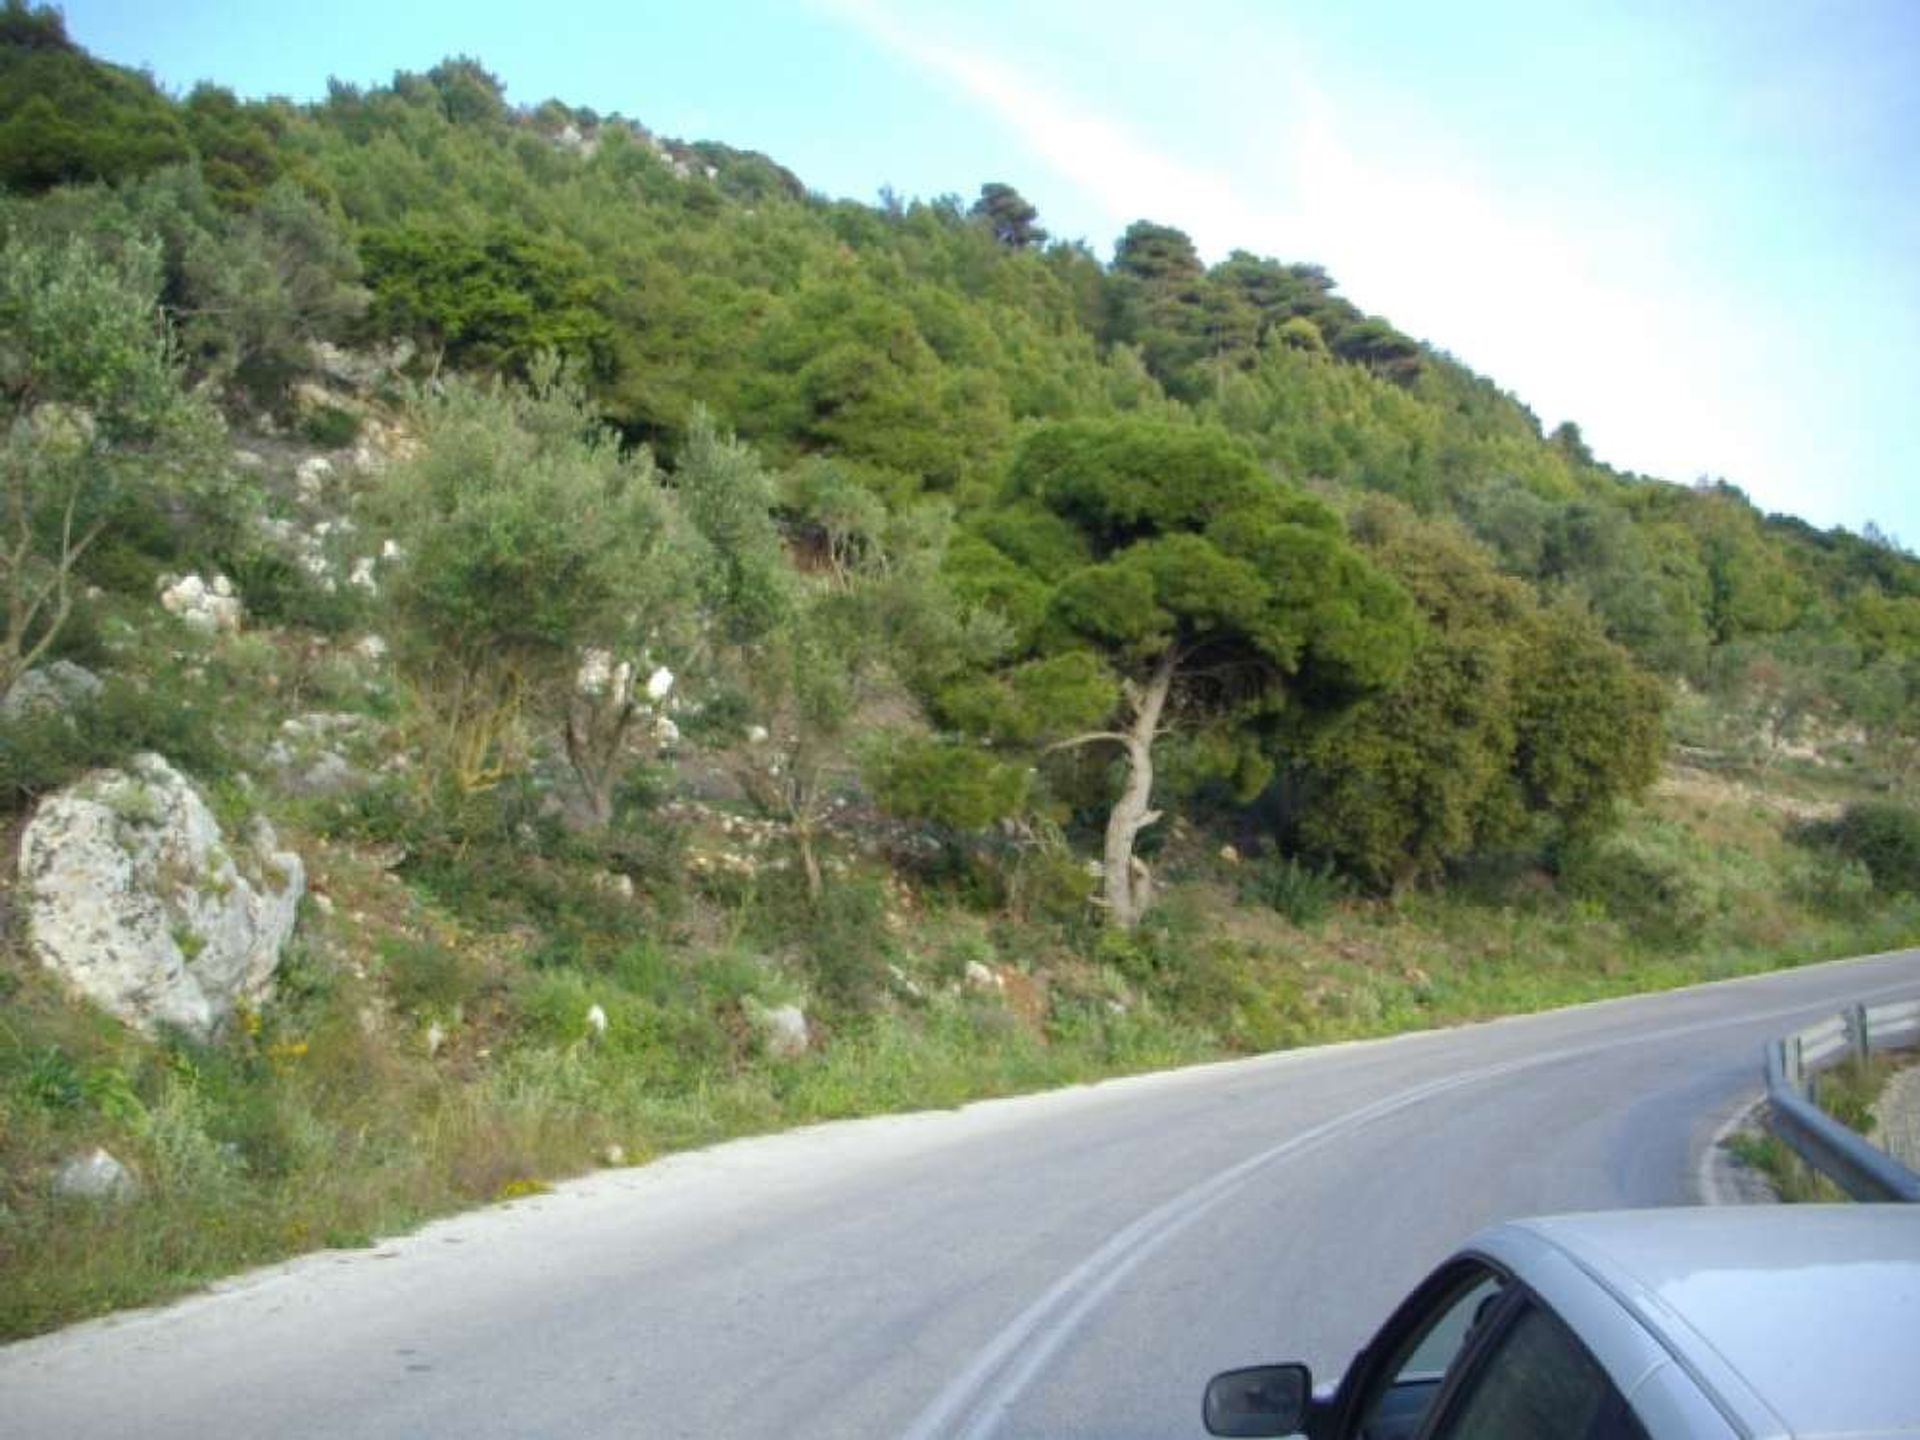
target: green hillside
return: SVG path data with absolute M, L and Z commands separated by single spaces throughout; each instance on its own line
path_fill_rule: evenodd
M 245 1263 L 374 1234 L 590 1165 L 825 1116 L 929 1104 L 1217 1055 L 1434 1024 L 1910 942 L 1920 930 L 1920 562 L 1891 541 L 1760 514 L 1735 487 L 1621 474 L 1459 360 L 1351 304 L 1321 265 L 1238 252 L 1210 267 L 1174 225 L 1140 219 L 1102 256 L 1050 238 L 1033 203 L 992 181 L 973 199 L 828 201 L 768 156 L 550 102 L 518 108 L 471 58 L 304 107 L 203 86 L 177 98 L 72 46 L 56 13 L 9 0 L 0 17 L 0 378 L 7 405 L 0 694 L 62 660 L 101 682 L 56 712 L 17 704 L 0 729 L 0 1336 L 167 1293 Z M 229 831 L 262 813 L 306 862 L 312 887 L 272 1000 L 208 1041 L 142 1037 L 65 995 L 33 959 L 12 854 L 43 796 L 147 749 L 192 775 Z M 101 1143 L 144 1177 L 135 1203 L 89 1208 L 48 1197 L 60 1161 Z M 229 578 L 245 621 L 196 632 L 154 601 L 178 575 Z

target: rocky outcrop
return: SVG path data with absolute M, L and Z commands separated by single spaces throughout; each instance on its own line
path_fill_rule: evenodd
M 62 715 L 98 696 L 104 685 L 96 675 L 82 667 L 62 659 L 29 671 L 19 677 L 0 701 L 0 718 L 15 720 L 38 714 Z
M 268 993 L 304 889 L 304 870 L 298 855 L 280 850 L 270 827 L 257 820 L 246 843 L 231 845 L 195 788 L 161 757 L 148 753 L 135 758 L 125 770 L 98 771 L 42 802 L 21 839 L 20 889 L 32 952 L 74 991 L 144 1032 L 171 1025 L 202 1039 L 214 1033 L 240 1002 L 257 1003 Z

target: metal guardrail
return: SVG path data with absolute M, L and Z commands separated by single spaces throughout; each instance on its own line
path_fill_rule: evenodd
M 1920 1176 L 1821 1110 L 1813 1099 L 1812 1076 L 1848 1057 L 1864 1060 L 1871 1052 L 1920 1041 L 1920 1000 L 1870 1007 L 1855 1005 L 1841 1014 L 1767 1045 L 1766 1059 L 1767 1104 L 1764 1121 L 1770 1131 L 1855 1200 L 1920 1202 Z

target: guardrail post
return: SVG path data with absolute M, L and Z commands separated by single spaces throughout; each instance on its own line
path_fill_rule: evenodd
M 1871 1048 L 1870 1021 L 1865 1004 L 1856 1004 L 1842 1011 L 1850 1049 L 1856 1061 L 1864 1065 L 1869 1057 Z
M 1771 1042 L 1764 1048 L 1767 1101 L 1762 1122 L 1805 1166 L 1829 1178 L 1854 1200 L 1920 1202 L 1920 1177 L 1822 1111 L 1816 1102 L 1806 1066 L 1804 1031 Z M 1843 1019 L 1850 1049 L 1859 1035 L 1869 1037 L 1867 1016 L 1848 1013 Z M 1828 1022 L 1816 1028 L 1822 1056 L 1830 1056 L 1834 1026 Z

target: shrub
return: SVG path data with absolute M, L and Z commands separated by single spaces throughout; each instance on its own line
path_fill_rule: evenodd
M 1346 892 L 1347 886 L 1329 861 L 1315 867 L 1291 856 L 1268 856 L 1249 868 L 1240 882 L 1239 897 L 1242 903 L 1264 905 L 1303 929 L 1319 924 Z
M 38 796 L 59 789 L 89 769 L 118 765 L 139 751 L 157 751 L 202 782 L 229 774 L 231 762 L 219 746 L 208 710 L 163 677 L 146 688 L 117 676 L 109 679 L 98 695 L 59 712 L 32 710 L 15 718 L 0 718 L 0 814 L 22 811 Z
M 867 777 L 882 807 L 895 816 L 926 821 L 959 831 L 978 831 L 1019 812 L 1026 803 L 1032 772 L 1024 766 L 1007 763 L 977 748 L 929 739 L 903 738 L 869 760 Z
M 352 412 L 339 407 L 329 405 L 320 407 L 303 418 L 300 432 L 310 443 L 330 449 L 340 449 L 352 444 L 360 432 L 360 418 Z
M 1836 820 L 1804 826 L 1800 838 L 1829 847 L 1844 857 L 1863 863 L 1872 876 L 1876 888 L 1888 893 L 1920 892 L 1920 812 L 1890 801 L 1863 801 L 1849 806 Z
M 417 941 L 394 937 L 381 940 L 376 946 L 389 995 L 397 1009 L 418 1014 L 451 1014 L 465 1006 L 485 989 L 486 978 L 479 965 L 459 950 L 425 940 Z
M 1649 943 L 1677 946 L 1694 944 L 1719 911 L 1719 896 L 1704 872 L 1703 858 L 1683 853 L 1680 836 L 1660 830 L 1645 833 L 1618 834 L 1568 847 L 1561 860 L 1561 882 L 1566 892 L 1577 900 L 1587 901 Z

